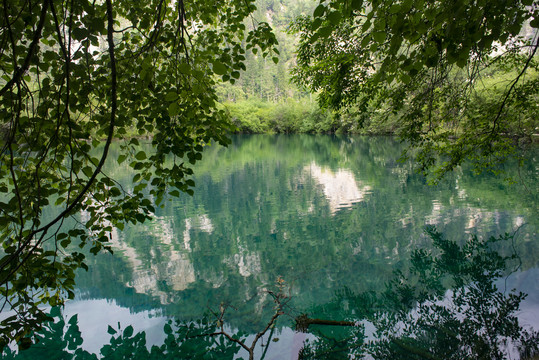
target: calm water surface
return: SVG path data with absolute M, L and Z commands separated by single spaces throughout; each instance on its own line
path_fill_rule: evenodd
M 195 168 L 196 195 L 170 199 L 158 210 L 152 222 L 129 227 L 113 234 L 114 255 L 103 254 L 88 258 L 90 270 L 77 275 L 77 299 L 66 304 L 64 318 L 76 313 L 84 341 L 82 348 L 95 353 L 109 340 L 108 325 L 124 328 L 131 324 L 136 331 L 146 331 L 147 344 L 161 344 L 164 339 L 163 326 L 169 318 L 186 320 L 199 318 L 223 304 L 231 305 L 225 317 L 227 328 L 253 334 L 263 329 L 273 312 L 273 303 L 266 290 L 275 289 L 277 279 L 283 279 L 292 296 L 286 316 L 279 318 L 266 358 L 293 359 L 306 335 L 292 331 L 292 318 L 302 313 L 334 320 L 354 319 L 354 309 L 336 300 L 338 292 L 380 291 L 396 269 L 404 269 L 409 265 L 411 250 L 432 246 L 424 231 L 425 225 L 434 225 L 450 239 L 460 241 L 475 233 L 482 238 L 517 231 L 514 244 L 521 258 L 521 269 L 503 283 L 529 293 L 519 315 L 523 322 L 539 328 L 539 280 L 538 160 L 534 155 L 520 172 L 528 190 L 519 185 L 510 185 L 493 175 L 474 176 L 467 168 L 460 169 L 436 186 L 428 186 L 410 162 L 398 162 L 403 146 L 391 138 L 374 138 L 296 135 L 292 136 L 235 136 L 229 148 L 211 146 L 205 151 L 203 160 Z M 114 165 L 105 171 L 122 182 L 133 176 L 129 167 Z M 259 346 L 258 356 L 265 350 Z M 242 349 L 237 356 L 246 356 Z

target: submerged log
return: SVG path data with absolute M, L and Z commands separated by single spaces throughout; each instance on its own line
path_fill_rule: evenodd
M 314 325 L 345 326 L 357 326 L 358 324 L 357 322 L 347 321 L 325 320 L 326 319 L 308 318 L 307 314 L 303 314 L 295 318 L 296 324 L 296 331 L 307 332 L 310 325 Z

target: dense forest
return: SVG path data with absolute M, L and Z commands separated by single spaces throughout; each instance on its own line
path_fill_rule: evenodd
M 336 132 L 342 128 L 332 112 L 320 109 L 316 100 L 316 95 L 311 94 L 306 88 L 299 87 L 292 82 L 291 72 L 296 64 L 296 49 L 300 36 L 292 30 L 291 25 L 297 18 L 313 12 L 318 2 L 313 0 L 301 0 L 297 1 L 289 0 L 258 0 L 256 3 L 257 9 L 253 14 L 252 22 L 266 21 L 272 26 L 278 42 L 278 49 L 279 53 L 271 58 L 252 53 L 246 53 L 246 69 L 233 84 L 226 82 L 218 84 L 217 89 L 220 98 L 229 114 L 237 132 L 246 133 L 317 133 Z M 248 27 L 251 21 L 247 21 Z

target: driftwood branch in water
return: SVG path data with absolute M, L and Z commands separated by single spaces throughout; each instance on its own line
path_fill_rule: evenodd
M 274 302 L 276 305 L 274 314 L 263 330 L 256 334 L 254 339 L 252 342 L 250 347 L 242 340 L 233 337 L 224 330 L 224 315 L 229 305 L 221 303 L 220 308 L 220 313 L 218 314 L 210 310 L 217 318 L 217 325 L 221 330 L 215 333 L 199 335 L 200 336 L 214 336 L 223 335 L 230 341 L 238 344 L 249 353 L 249 360 L 254 360 L 254 351 L 257 343 L 266 333 L 271 328 L 273 330 L 278 317 L 284 314 L 284 308 L 291 299 L 289 288 L 287 292 L 285 290 L 286 286 L 286 282 L 279 276 L 277 280 L 278 292 L 267 290 L 267 292 L 274 298 Z M 267 347 L 264 352 L 265 353 L 267 351 Z
M 358 326 L 357 322 L 347 321 L 339 321 L 333 320 L 317 319 L 309 318 L 307 314 L 302 314 L 296 318 L 296 330 L 302 332 L 307 332 L 310 325 L 318 325 L 341 326 Z

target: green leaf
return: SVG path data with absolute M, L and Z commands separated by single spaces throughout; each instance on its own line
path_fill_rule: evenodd
M 180 66 L 179 64 L 178 68 L 180 72 L 180 73 L 188 75 L 191 74 L 191 65 L 188 63 L 182 62 L 184 63 L 180 63 Z
M 146 153 L 143 151 L 139 151 L 135 156 L 136 159 L 140 161 L 145 160 L 147 157 Z
M 384 42 L 385 41 L 387 36 L 386 32 L 380 31 L 378 31 L 373 33 L 373 37 L 376 42 L 380 44 Z
M 365 36 L 361 42 L 361 47 L 365 48 L 366 47 L 368 46 L 371 41 L 371 37 L 372 36 L 369 35 Z
M 326 38 L 332 33 L 333 29 L 332 27 L 326 26 L 321 28 L 320 28 L 317 33 L 320 37 L 325 38 Z
M 60 242 L 61 247 L 66 248 L 71 243 L 71 239 L 65 239 Z
M 362 26 L 362 32 L 365 32 L 369 29 L 371 25 L 371 21 L 369 20 L 367 20 Z
M 323 21 L 321 20 L 323 19 L 317 18 L 312 22 L 311 26 L 311 30 L 314 31 L 318 29 L 322 23 Z
M 272 61 L 276 64 L 279 62 L 279 58 L 277 57 L 272 57 Z
M 93 170 L 89 166 L 85 166 L 82 170 L 82 171 L 87 177 L 91 177 L 93 174 Z
M 88 30 L 82 27 L 75 27 L 72 32 L 72 36 L 74 40 L 80 41 L 84 39 L 88 36 Z
M 401 76 L 401 80 L 404 84 L 408 84 L 411 80 L 411 77 L 407 74 L 402 74 Z
M 227 68 L 223 63 L 219 62 L 214 62 L 213 65 L 213 70 L 215 74 L 219 75 L 223 75 L 227 72 Z M 253 50 L 254 52 L 254 49 Z
M 342 16 L 340 12 L 336 11 L 327 15 L 327 18 L 331 23 L 332 24 L 336 26 L 339 24 Z
M 315 10 L 314 9 L 313 16 L 315 18 L 319 18 L 323 16 L 326 10 L 326 7 L 324 5 L 320 4 L 320 6 L 319 4 Z
M 126 159 L 128 157 L 124 154 L 121 154 L 119 155 L 117 160 L 118 164 L 122 164 Z
M 396 14 L 400 12 L 401 8 L 402 7 L 398 4 L 394 4 L 390 6 L 389 13 L 394 14 Z
M 118 188 L 114 186 L 115 187 L 111 187 L 110 190 L 109 190 L 113 198 L 114 197 L 118 197 L 123 194 L 122 193 Z
M 153 65 L 152 64 L 152 59 L 150 57 L 146 57 L 143 61 L 141 65 L 142 69 L 145 70 L 149 70 L 151 69 Z
M 381 18 L 377 18 L 374 23 L 374 29 L 380 31 L 385 31 L 386 26 L 386 22 L 384 18 L 382 16 Z
M 171 91 L 165 96 L 165 100 L 171 102 L 169 101 L 174 101 L 178 99 L 178 93 L 174 91 Z
M 169 105 L 168 110 L 168 112 L 170 117 L 174 117 L 178 115 L 180 110 L 179 104 L 177 102 L 173 102 Z
M 352 0 L 351 5 L 352 9 L 359 10 L 361 9 L 363 4 L 362 0 Z
M 117 331 L 109 325 L 107 330 L 108 334 L 113 335 L 117 333 Z
M 130 325 L 124 330 L 123 335 L 124 338 L 128 338 L 132 336 L 134 331 L 132 326 Z

